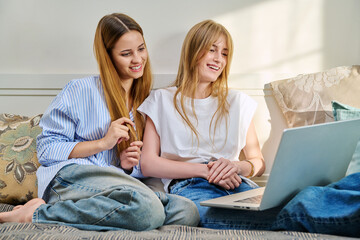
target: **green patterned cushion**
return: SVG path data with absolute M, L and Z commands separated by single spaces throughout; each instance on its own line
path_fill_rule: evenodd
M 37 115 L 31 118 L 17 115 L 7 114 L 0 114 L 0 203 L 15 204 L 13 205 L 24 203 L 33 198 L 37 197 L 37 192 L 36 171 L 39 165 L 36 152 L 36 137 L 41 133 L 41 129 L 38 125 L 42 115 Z
M 333 113 L 335 121 L 348 120 L 360 118 L 360 109 L 352 107 L 348 105 L 340 103 L 336 101 L 333 101 L 332 104 L 333 109 Z M 351 161 L 348 168 L 346 175 L 348 175 L 356 172 L 360 172 L 360 141 L 359 139 L 355 152 Z

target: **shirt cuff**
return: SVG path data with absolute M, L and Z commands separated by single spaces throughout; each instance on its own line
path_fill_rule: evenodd
M 57 142 L 59 143 L 52 144 L 52 146 L 51 147 L 47 149 L 46 153 L 44 156 L 45 159 L 49 159 L 61 161 L 64 160 L 68 160 L 69 158 L 69 156 L 72 151 L 77 143 L 78 142 Z
M 142 174 L 140 166 L 140 161 L 139 164 L 133 167 L 132 171 L 129 175 L 136 178 L 144 178 L 146 177 Z

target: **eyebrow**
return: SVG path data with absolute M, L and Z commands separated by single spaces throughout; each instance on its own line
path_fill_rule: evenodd
M 119 52 L 122 52 L 120 53 L 127 52 L 131 51 L 131 49 L 126 49 Z M 145 46 L 145 43 L 143 43 L 141 44 L 136 48 L 139 48 Z
M 218 47 L 215 43 L 213 44 L 212 45 L 212 46 L 218 48 Z M 223 50 L 228 51 L 228 48 L 224 48 Z

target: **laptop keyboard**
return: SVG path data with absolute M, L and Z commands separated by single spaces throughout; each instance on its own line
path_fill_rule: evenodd
M 249 203 L 260 204 L 261 200 L 263 195 L 258 195 L 253 197 L 252 197 L 239 200 L 238 200 L 234 202 Z

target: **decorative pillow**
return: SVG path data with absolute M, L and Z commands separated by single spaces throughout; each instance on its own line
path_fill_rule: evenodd
M 338 102 L 333 100 L 332 104 L 334 117 L 335 121 L 347 120 L 360 118 L 360 109 L 355 108 Z M 351 161 L 348 168 L 346 175 L 349 175 L 356 172 L 360 172 L 360 139 L 359 141 Z
M 41 133 L 41 129 L 38 125 L 42 115 L 37 115 L 30 118 L 22 116 L 9 114 L 0 114 L 0 203 L 6 203 L 15 205 L 24 203 L 37 196 L 37 190 L 36 171 L 39 165 L 36 152 L 36 137 Z
M 355 107 L 360 108 L 360 99 L 359 95 L 360 89 L 360 65 L 355 65 L 351 67 L 346 66 L 342 67 L 338 67 L 322 72 L 310 74 L 299 75 L 294 78 L 276 81 L 271 83 L 273 90 L 274 96 L 278 104 L 281 109 L 289 127 L 294 127 L 308 125 L 333 121 L 331 101 L 335 100 Z

